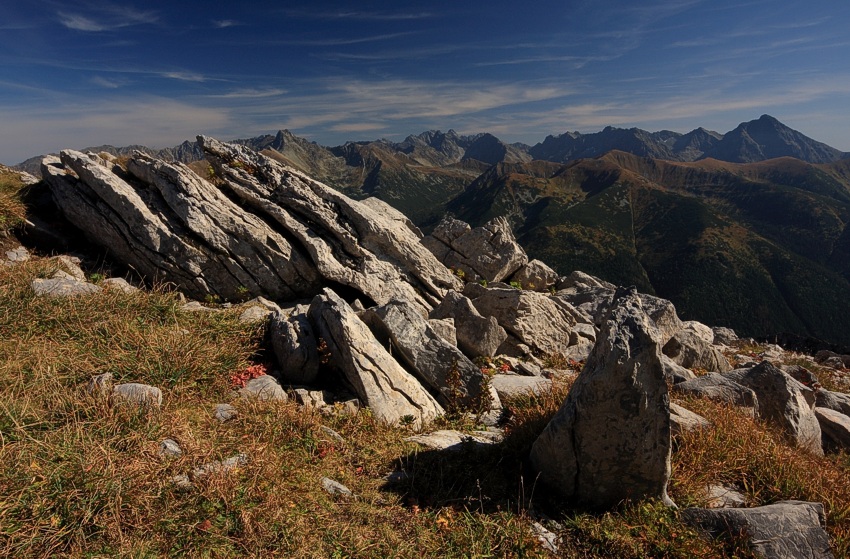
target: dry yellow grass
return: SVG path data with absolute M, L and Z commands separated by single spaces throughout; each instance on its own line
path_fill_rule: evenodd
M 365 410 L 353 415 L 319 413 L 296 405 L 242 400 L 231 396 L 230 375 L 263 358 L 263 329 L 238 323 L 236 310 L 211 313 L 182 313 L 177 296 L 161 290 L 127 295 L 111 292 L 65 300 L 34 297 L 29 285 L 33 278 L 52 275 L 56 263 L 38 259 L 24 264 L 0 267 L 0 555 L 14 557 L 416 557 L 548 557 L 530 530 L 529 506 L 546 511 L 560 522 L 563 555 L 579 557 L 744 557 L 745 551 L 706 541 L 679 521 L 678 513 L 654 503 L 630 504 L 606 514 L 587 514 L 551 501 L 522 468 L 529 446 L 567 394 L 569 383 L 557 383 L 550 394 L 506 401 L 511 417 L 505 443 L 491 450 L 450 453 L 424 451 L 403 440 L 412 431 L 379 423 Z M 846 553 L 848 497 L 846 456 L 817 459 L 800 455 L 769 430 L 732 411 L 702 401 L 687 404 L 713 421 L 717 428 L 682 438 L 675 453 L 671 493 L 680 505 L 700 504 L 700 488 L 710 481 L 739 482 L 756 504 L 789 498 L 824 501 L 837 552 Z M 92 375 L 112 371 L 120 382 L 136 381 L 156 385 L 165 393 L 161 409 L 136 411 L 114 407 L 86 393 L 82 386 Z M 242 452 L 250 460 L 233 472 L 210 475 L 188 490 L 178 489 L 169 479 L 197 466 Z M 323 493 L 319 482 L 324 475 L 347 485 L 358 497 L 346 500 Z M 223 424 L 213 418 L 213 405 L 231 401 L 239 411 L 238 418 Z M 159 443 L 166 438 L 178 440 L 183 456 L 172 460 L 159 456 Z M 402 468 L 408 480 L 389 486 L 382 476 Z M 471 422 L 447 418 L 435 426 L 471 429 Z M 321 427 L 331 427 L 345 438 L 341 444 Z

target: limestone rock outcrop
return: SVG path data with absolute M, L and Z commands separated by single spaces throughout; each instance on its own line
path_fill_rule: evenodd
M 410 422 L 417 427 L 443 414 L 443 409 L 425 388 L 389 354 L 346 302 L 330 289 L 325 289 L 323 294 L 316 296 L 310 306 L 309 317 L 317 333 L 326 344 L 331 365 L 340 371 L 363 403 L 371 408 L 376 417 L 388 423 Z
M 212 180 L 205 180 L 180 163 L 167 163 L 136 152 L 127 162 L 126 171 L 95 155 L 65 150 L 60 158 L 45 157 L 42 172 L 58 206 L 71 223 L 83 231 L 91 240 L 108 248 L 119 260 L 134 267 L 149 280 L 167 280 L 196 300 L 215 295 L 224 299 L 241 299 L 246 295 L 265 296 L 278 301 L 314 296 L 329 282 L 346 285 L 379 305 L 398 297 L 410 300 L 428 312 L 449 288 L 459 289 L 460 283 L 420 242 L 418 233 L 394 212 L 389 212 L 379 203 L 359 203 L 304 175 L 247 148 L 199 136 L 199 141 L 212 168 Z
M 656 498 L 672 506 L 666 490 L 670 475 L 671 435 L 670 402 L 661 362 L 660 333 L 644 310 L 639 295 L 633 290 L 618 290 L 588 362 L 574 383 L 566 400 L 531 448 L 531 461 L 543 481 L 561 496 L 595 508 L 608 508 L 628 499 Z

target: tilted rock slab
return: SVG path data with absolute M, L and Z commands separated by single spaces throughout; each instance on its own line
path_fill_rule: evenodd
M 823 408 L 815 407 L 814 412 L 819 422 L 824 440 L 824 446 L 841 449 L 850 449 L 850 417 L 844 414 L 828 408 Z
M 755 414 L 759 408 L 759 401 L 754 391 L 719 373 L 711 373 L 681 382 L 673 385 L 673 391 L 681 394 L 710 399 L 717 402 L 738 406 L 753 408 Z
M 814 392 L 769 362 L 765 361 L 749 369 L 740 369 L 724 374 L 725 377 L 751 389 L 756 393 L 759 405 L 758 412 L 759 416 L 780 427 L 797 446 L 818 455 L 823 455 L 820 424 L 814 412 L 815 398 Z
M 769 505 L 751 508 L 733 508 L 713 509 L 691 508 L 682 511 L 682 517 L 687 523 L 697 526 L 706 531 L 712 537 L 725 536 L 734 538 L 743 537 L 757 555 L 770 559 L 832 559 L 833 555 L 830 549 L 828 535 L 823 528 L 825 517 L 823 504 L 800 501 L 782 501 Z
M 633 290 L 618 290 L 611 310 L 600 332 L 599 339 L 586 365 L 573 385 L 566 400 L 531 448 L 531 462 L 545 483 L 564 497 L 594 508 L 610 508 L 625 500 L 656 498 L 668 505 L 674 505 L 666 493 L 671 471 L 671 426 L 669 397 L 660 359 L 660 333 L 643 309 L 638 294 Z
M 326 343 L 331 365 L 340 370 L 363 403 L 371 408 L 375 417 L 394 425 L 409 416 L 415 426 L 420 426 L 442 414 L 443 409 L 417 379 L 404 370 L 378 341 L 347 303 L 330 289 L 325 289 L 323 294 L 316 296 L 310 306 L 309 315 L 317 333 Z
M 821 388 L 816 391 L 816 406 L 822 408 L 827 408 L 849 416 L 850 416 L 850 394 L 840 392 L 836 392 Z
M 417 311 L 415 307 L 404 301 L 393 301 L 387 304 L 364 311 L 366 322 L 373 325 L 391 339 L 394 351 L 415 373 L 417 377 L 433 390 L 440 393 L 443 405 L 451 404 L 469 407 L 482 402 L 482 398 L 489 396 L 482 390 L 485 380 L 480 368 L 473 363 L 456 347 L 445 341 Z
M 446 266 L 462 270 L 469 281 L 477 281 L 481 279 L 491 282 L 503 281 L 528 263 L 528 257 L 522 248 L 516 241 L 508 221 L 505 217 L 494 218 L 481 227 L 473 228 L 461 221 L 447 217 L 435 229 L 432 234 L 424 239 L 423 243 Z
M 539 355 L 546 355 L 554 353 L 566 353 L 568 347 L 578 343 L 578 336 L 573 334 L 572 328 L 576 323 L 575 314 L 569 311 L 566 303 L 557 304 L 547 295 L 541 293 L 510 288 L 486 288 L 471 302 L 482 316 L 493 316 L 503 328 Z M 503 347 L 499 352 L 511 353 Z
M 243 298 L 247 294 L 282 301 L 314 296 L 330 281 L 349 286 L 381 305 L 398 296 L 413 301 L 427 314 L 448 288 L 459 288 L 460 282 L 421 245 L 419 235 L 394 213 L 382 210 L 381 202 L 363 204 L 247 148 L 198 137 L 215 173 L 212 182 L 201 179 L 185 165 L 160 161 L 138 153 L 129 159 L 126 172 L 94 155 L 67 150 L 60 157 L 45 157 L 42 171 L 56 201 L 67 218 L 95 242 L 108 248 L 118 260 L 130 265 L 150 280 L 169 280 L 188 295 L 198 299 L 211 295 L 229 299 Z

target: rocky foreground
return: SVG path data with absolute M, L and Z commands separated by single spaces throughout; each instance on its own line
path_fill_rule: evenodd
M 349 391 L 380 420 L 422 428 L 417 443 L 443 447 L 461 443 L 460 433 L 427 434 L 428 423 L 449 411 L 466 410 L 482 422 L 476 441 L 484 445 L 498 441 L 502 425 L 500 400 L 521 392 L 544 391 L 551 378 L 572 375 L 565 364 L 585 362 L 561 408 L 533 445 L 529 462 L 542 481 L 568 505 L 607 510 L 626 500 L 655 499 L 674 507 L 667 493 L 674 436 L 690 429 L 712 429 L 708 421 L 670 401 L 671 394 L 708 398 L 741 408 L 782 430 L 801 452 L 821 454 L 850 446 L 850 395 L 824 389 L 808 369 L 781 364 L 782 351 L 756 358 L 734 353 L 739 342 L 732 331 L 679 319 L 671 302 L 615 286 L 581 272 L 560 277 L 542 262 L 529 260 L 502 218 L 475 229 L 448 217 L 426 238 L 402 215 L 377 199 L 357 201 L 247 148 L 198 137 L 210 166 L 205 178 L 179 163 L 166 163 L 139 153 L 122 163 L 70 150 L 44 160 L 42 174 L 64 216 L 94 243 L 104 246 L 115 260 L 137 271 L 148 282 L 168 282 L 193 299 L 220 302 L 247 301 L 244 320 L 268 320 L 278 373 L 248 381 L 244 390 L 264 398 L 285 399 L 293 395 L 307 405 L 320 407 L 352 401 Z M 727 532 L 746 538 L 754 551 L 768 557 L 831 557 L 821 504 L 789 501 L 753 508 L 731 498 L 722 498 L 717 509 L 687 509 L 685 518 L 711 535 Z M 34 281 L 32 288 L 47 296 L 71 296 L 97 290 L 69 264 L 61 275 Z M 95 378 L 91 390 L 115 400 L 155 406 L 163 399 L 155 387 L 112 385 L 110 378 Z M 848 356 L 820 355 L 821 361 L 840 369 L 850 364 Z M 184 485 L 201 471 L 173 481 Z M 8 256 L 12 260 L 26 258 L 20 251 Z

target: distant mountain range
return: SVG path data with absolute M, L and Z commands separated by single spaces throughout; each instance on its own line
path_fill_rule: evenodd
M 460 135 L 455 132 L 428 131 L 396 143 L 382 140 L 324 147 L 287 132 L 236 141 L 271 156 L 355 197 L 378 196 L 406 214 L 426 230 L 449 212 L 476 226 L 497 215 L 507 215 L 529 256 L 540 258 L 564 275 L 578 268 L 618 284 L 630 284 L 673 301 L 682 317 L 734 328 L 744 335 L 769 335 L 788 332 L 850 345 L 850 155 L 810 138 L 765 115 L 723 134 L 699 128 L 685 134 L 609 127 L 592 135 L 573 132 L 548 137 L 534 146 L 504 143 L 491 134 Z M 101 146 L 89 149 L 120 155 L 136 149 L 164 159 L 193 163 L 202 157 L 194 142 L 159 151 L 139 146 L 120 148 Z M 18 167 L 34 173 L 41 157 L 26 161 Z

